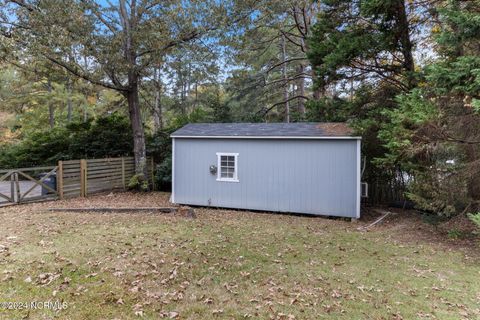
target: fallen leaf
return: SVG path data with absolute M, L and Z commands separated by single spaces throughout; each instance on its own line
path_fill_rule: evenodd
M 207 298 L 203 301 L 205 304 L 209 304 L 213 303 L 213 299 L 211 298 Z

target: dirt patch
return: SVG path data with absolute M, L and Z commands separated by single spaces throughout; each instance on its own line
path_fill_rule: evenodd
M 173 206 L 169 201 L 170 197 L 170 193 L 158 192 L 144 193 L 122 192 L 115 192 L 117 193 L 102 194 L 89 196 L 85 198 L 76 198 L 54 201 L 50 201 L 25 205 L 26 208 L 37 210 L 42 210 L 50 208 L 61 208 L 67 206 L 73 208 L 98 207 L 113 207 L 117 208 L 128 207 L 169 207 Z
M 480 257 L 480 237 L 476 232 L 475 226 L 468 218 L 459 216 L 451 219 L 447 221 L 436 224 L 426 222 L 421 213 L 415 210 L 405 210 L 397 208 L 382 208 L 382 210 L 394 213 L 377 225 L 373 227 L 371 231 L 379 231 L 388 233 L 388 237 L 395 241 L 400 241 L 404 243 L 425 244 L 431 244 L 449 250 L 460 250 L 469 255 Z M 367 224 L 374 221 L 382 215 L 373 208 L 366 208 L 361 220 Z M 452 238 L 449 234 L 452 230 L 457 230 L 461 232 L 461 236 Z
M 449 232 L 453 231 L 457 231 L 467 236 L 475 234 L 478 230 L 475 224 L 464 214 L 453 217 L 452 219 L 451 219 L 439 225 L 439 229 L 448 234 Z

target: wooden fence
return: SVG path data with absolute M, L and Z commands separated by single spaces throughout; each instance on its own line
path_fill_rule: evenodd
M 57 180 L 57 189 L 59 194 L 59 198 L 78 197 L 78 196 L 85 197 L 91 194 L 108 191 L 121 189 L 125 190 L 130 180 L 135 174 L 135 166 L 133 157 L 123 157 L 122 158 L 88 159 L 59 161 L 58 165 Z M 149 158 L 147 161 L 147 168 L 148 174 L 147 179 L 150 187 L 154 190 L 154 168 L 153 159 Z
M 126 190 L 130 180 L 135 174 L 134 157 L 123 157 L 122 158 L 88 159 L 59 161 L 57 166 L 22 168 L 0 170 L 0 205 L 15 204 L 45 200 L 78 197 L 85 197 L 91 194 L 117 190 Z M 154 190 L 154 164 L 152 158 L 147 158 L 147 165 L 148 174 L 147 179 L 150 188 Z M 52 179 L 56 177 L 56 185 Z
M 50 184 L 49 183 L 50 178 L 56 174 L 58 167 L 56 166 L 46 166 L 44 167 L 22 168 L 9 169 L 5 170 L 0 170 L 0 205 L 9 204 L 15 204 L 50 199 L 54 199 L 58 198 L 58 193 L 54 185 Z
M 369 185 L 368 198 L 363 200 L 364 202 L 370 205 L 388 205 L 397 202 L 403 202 L 407 200 L 405 196 L 406 189 L 405 185 L 400 183 L 384 182 L 376 182 Z

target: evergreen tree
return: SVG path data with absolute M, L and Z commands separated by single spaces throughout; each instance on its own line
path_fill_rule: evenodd
M 409 194 L 422 208 L 443 214 L 450 215 L 467 209 L 475 211 L 480 209 L 480 115 L 480 44 L 478 37 L 480 30 L 480 6 L 478 2 L 470 1 L 448 1 L 445 8 L 439 9 L 439 25 L 433 29 L 437 43 L 438 59 L 424 68 L 423 76 L 418 89 L 413 90 L 398 97 L 399 109 L 385 112 L 390 121 L 382 128 L 381 135 L 389 151 L 383 162 L 400 163 L 408 168 L 415 177 Z
M 349 121 L 363 137 L 363 153 L 366 157 L 367 163 L 363 179 L 373 184 L 388 184 L 397 183 L 403 169 L 395 163 L 378 171 L 378 166 L 374 160 L 385 156 L 388 151 L 378 137 L 381 123 L 388 121 L 383 110 L 395 110 L 398 106 L 395 97 L 416 87 L 416 63 L 414 53 L 419 44 L 424 44 L 424 40 L 419 35 L 428 23 L 429 11 L 428 4 L 422 4 L 400 0 L 385 1 L 367 0 L 363 1 L 327 0 L 323 2 L 309 42 L 308 56 L 313 66 L 315 86 L 323 93 L 319 99 L 309 102 L 307 106 L 308 119 L 318 121 Z

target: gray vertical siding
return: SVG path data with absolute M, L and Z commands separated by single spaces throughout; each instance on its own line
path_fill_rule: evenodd
M 229 139 L 175 138 L 174 156 L 173 191 L 174 203 L 207 206 L 285 212 L 292 212 L 349 217 L 356 217 L 359 204 L 358 166 L 357 161 L 357 140 L 351 139 L 290 140 L 286 139 Z M 210 165 L 217 165 L 217 152 L 238 153 L 238 182 L 225 182 L 216 180 L 216 176 L 209 172 Z

